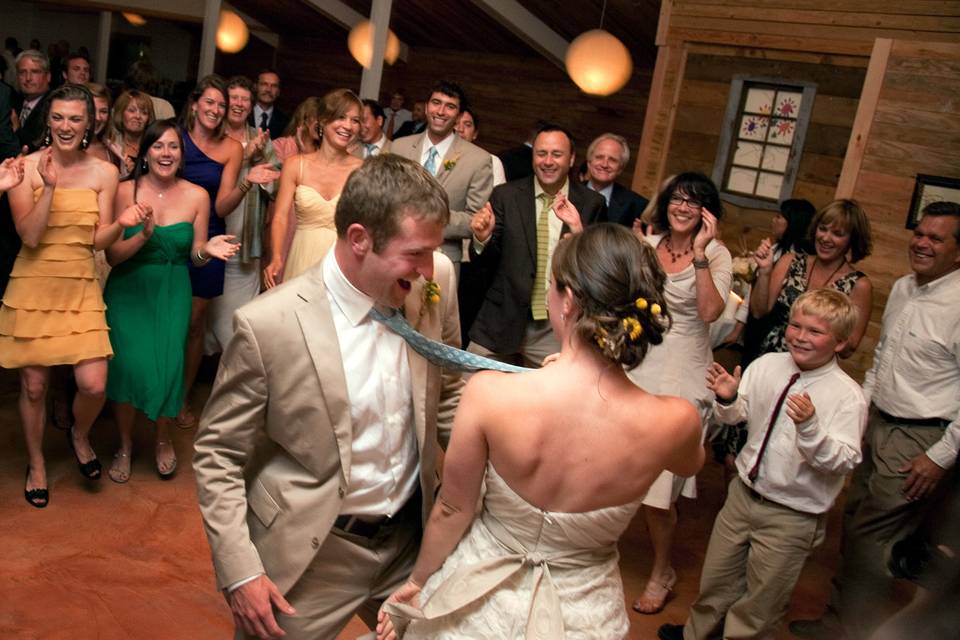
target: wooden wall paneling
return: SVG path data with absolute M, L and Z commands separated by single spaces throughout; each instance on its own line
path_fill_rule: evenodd
M 947 16 L 960 15 L 960 3 L 955 0 L 888 0 L 884 3 L 873 0 L 845 0 L 841 3 L 831 0 L 791 0 L 790 6 L 795 9 L 806 10 L 838 11 L 855 12 L 863 14 L 882 13 L 898 13 L 925 16 Z M 779 0 L 691 0 L 687 3 L 683 0 L 674 0 L 675 7 L 679 8 L 686 5 L 747 7 L 763 11 L 783 8 L 783 2 Z
M 758 49 L 797 51 L 821 54 L 836 54 L 850 56 L 869 56 L 872 46 L 872 40 L 840 39 L 792 35 L 775 35 L 747 32 L 735 32 L 712 29 L 676 27 L 670 30 L 668 41 L 669 46 L 681 46 L 685 43 L 698 43 L 728 45 Z
M 891 39 L 877 39 L 873 51 L 864 81 L 842 171 L 836 193 L 836 198 L 848 198 L 853 192 L 856 178 L 860 171 L 871 126 L 882 86 L 892 44 Z
M 686 51 L 681 47 L 664 46 L 659 49 L 656 65 L 654 69 L 651 86 L 632 183 L 632 189 L 648 197 L 655 195 L 664 176 L 677 102 L 686 63 Z
M 808 10 L 793 8 L 769 7 L 759 11 L 754 7 L 740 5 L 730 6 L 679 3 L 673 9 L 674 24 L 681 27 L 684 23 L 680 18 L 710 19 L 713 26 L 728 25 L 727 19 L 749 24 L 765 23 L 845 27 L 880 29 L 895 31 L 907 31 L 960 32 L 960 19 L 954 15 L 939 15 L 933 16 L 898 13 L 892 3 L 883 3 L 887 12 L 866 14 L 861 12 L 830 10 Z M 832 3 L 835 7 L 845 9 L 844 3 Z
M 688 49 L 690 54 L 699 54 L 719 56 L 729 56 L 741 58 L 762 59 L 773 59 L 781 61 L 800 62 L 820 65 L 825 64 L 840 67 L 866 67 L 869 60 L 868 55 L 841 55 L 829 53 L 802 51 L 793 51 L 780 49 L 772 50 L 739 46 L 699 43 L 690 43 Z

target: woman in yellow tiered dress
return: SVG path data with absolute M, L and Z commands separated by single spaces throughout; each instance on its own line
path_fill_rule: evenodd
M 73 406 L 73 427 L 68 433 L 82 475 L 98 480 L 102 470 L 87 436 L 103 404 L 107 369 L 106 358 L 112 355 L 101 292 L 95 269 L 94 252 L 115 242 L 124 227 L 139 224 L 150 212 L 140 205 L 128 208 L 112 221 L 112 203 L 118 180 L 116 167 L 83 153 L 94 131 L 93 100 L 87 88 L 67 84 L 52 93 L 46 109 L 47 130 L 44 141 L 46 148 L 26 157 L 24 180 L 8 193 L 16 229 L 23 242 L 0 306 L 0 367 L 20 369 L 21 395 L 19 403 L 29 457 L 25 489 L 27 503 L 42 509 L 50 500 L 42 448 L 49 366 L 73 364 L 78 390 Z

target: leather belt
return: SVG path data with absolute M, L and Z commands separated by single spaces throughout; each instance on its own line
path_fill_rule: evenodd
M 913 426 L 946 428 L 951 421 L 939 418 L 904 418 L 891 415 L 878 408 L 878 412 L 883 421 Z
M 334 527 L 346 533 L 366 538 L 375 538 L 386 533 L 398 522 L 404 520 L 411 508 L 419 508 L 421 503 L 421 492 L 419 486 L 409 500 L 392 516 L 362 516 L 343 514 L 337 517 L 334 522 Z

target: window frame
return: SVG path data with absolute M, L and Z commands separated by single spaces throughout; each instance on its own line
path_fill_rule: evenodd
M 777 211 L 781 201 L 792 197 L 817 88 L 817 83 L 783 78 L 737 74 L 731 80 L 730 91 L 724 116 L 720 142 L 715 160 L 712 178 L 718 189 L 722 200 L 741 207 Z M 726 180 L 732 164 L 732 151 L 736 143 L 743 111 L 745 90 L 752 84 L 770 85 L 778 90 L 790 90 L 802 92 L 801 105 L 796 118 L 796 126 L 778 199 L 774 202 L 759 196 L 751 196 L 726 190 Z

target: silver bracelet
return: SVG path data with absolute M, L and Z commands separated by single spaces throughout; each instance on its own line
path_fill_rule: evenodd
M 692 263 L 695 269 L 709 269 L 709 259 L 705 258 L 701 259 L 692 258 Z

